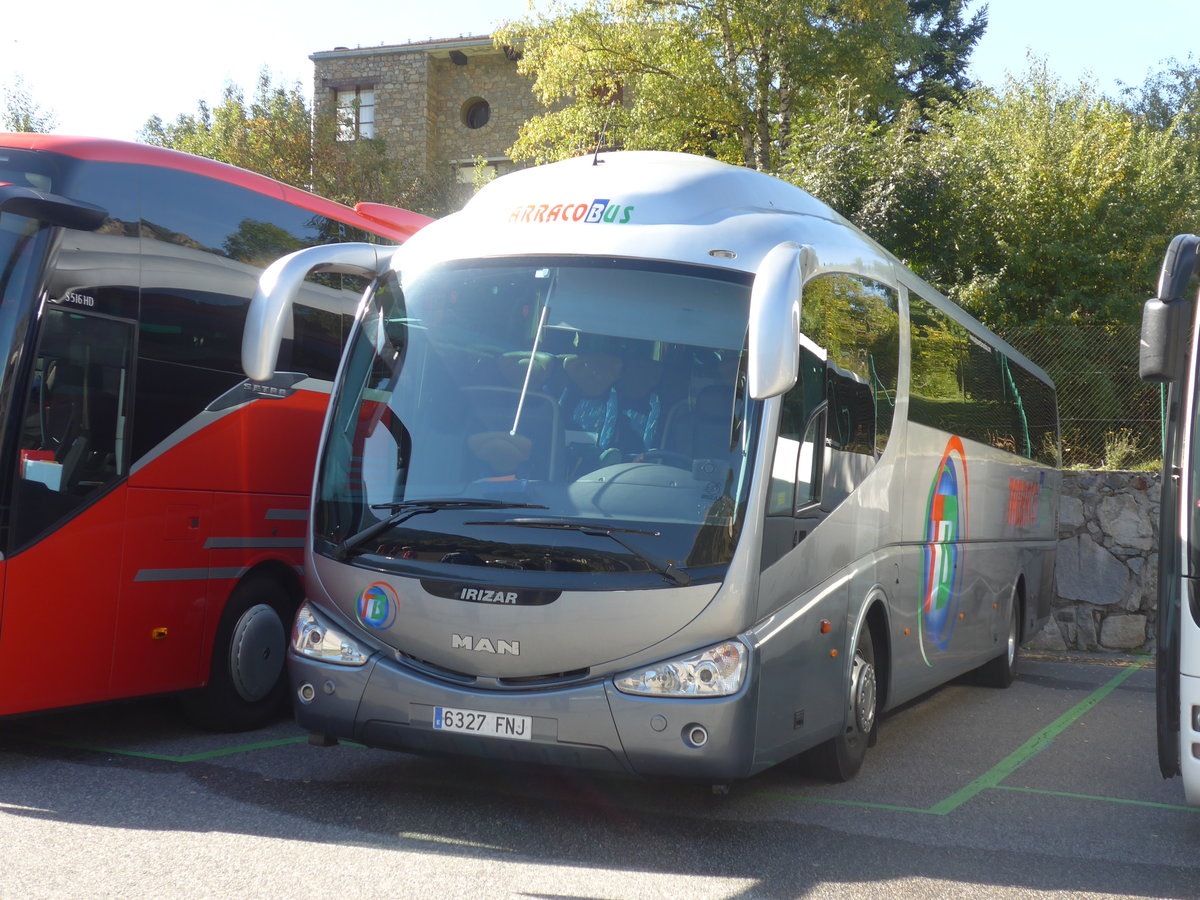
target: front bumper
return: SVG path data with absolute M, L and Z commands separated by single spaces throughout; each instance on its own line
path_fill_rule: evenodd
M 622 694 L 607 680 L 565 686 L 495 690 L 455 685 L 378 655 L 361 667 L 353 668 L 318 662 L 289 653 L 289 667 L 298 724 L 316 734 L 349 739 L 370 746 L 416 752 L 459 755 L 651 776 L 722 780 L 744 777 L 752 773 L 756 681 L 752 676 L 737 694 L 718 698 L 656 698 Z M 532 717 L 532 739 L 523 741 L 434 730 L 433 711 L 438 706 Z

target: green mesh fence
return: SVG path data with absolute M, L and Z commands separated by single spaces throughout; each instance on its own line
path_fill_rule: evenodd
M 1135 469 L 1155 467 L 1161 459 L 1162 398 L 1159 385 L 1143 382 L 1138 376 L 1139 327 L 1123 326 L 1035 326 L 1007 329 L 1001 336 L 1049 373 L 1057 386 L 1064 467 Z

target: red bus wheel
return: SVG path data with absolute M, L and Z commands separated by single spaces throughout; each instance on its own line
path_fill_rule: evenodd
M 208 684 L 185 699 L 185 707 L 190 717 L 202 726 L 223 731 L 240 731 L 261 727 L 278 717 L 283 709 L 287 690 L 285 666 L 287 635 L 295 605 L 282 585 L 268 578 L 254 578 L 238 585 L 230 596 L 222 615 L 215 638 Z

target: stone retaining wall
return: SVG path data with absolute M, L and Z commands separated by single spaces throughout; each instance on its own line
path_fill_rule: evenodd
M 1033 650 L 1153 651 L 1156 608 L 1160 474 L 1111 471 L 1071 471 L 1063 473 L 1056 576 L 1057 594 L 1047 626 L 1025 645 Z

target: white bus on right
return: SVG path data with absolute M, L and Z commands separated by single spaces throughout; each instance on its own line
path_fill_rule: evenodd
M 1160 523 L 1158 610 L 1156 629 L 1157 731 L 1159 765 L 1165 779 L 1181 774 L 1188 805 L 1200 806 L 1200 599 L 1197 595 L 1197 577 L 1200 572 L 1200 505 L 1200 484 L 1197 473 L 1200 433 L 1197 429 L 1197 330 L 1195 317 L 1200 235 L 1180 234 L 1171 241 L 1162 266 L 1156 297 L 1145 303 L 1140 344 L 1140 372 L 1142 379 L 1166 384 Z

